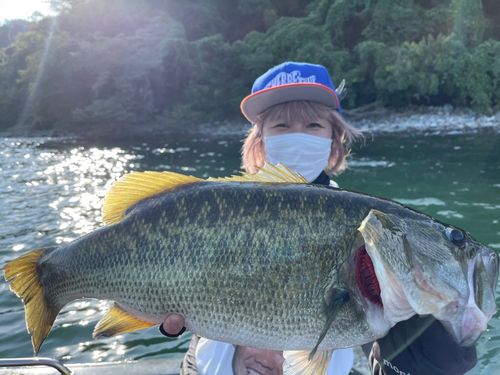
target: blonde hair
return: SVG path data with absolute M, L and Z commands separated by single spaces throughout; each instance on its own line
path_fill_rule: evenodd
M 271 121 L 278 118 L 290 122 L 294 121 L 309 122 L 321 119 L 327 120 L 331 124 L 333 133 L 331 151 L 329 161 L 326 170 L 328 174 L 338 175 L 347 168 L 347 158 L 350 153 L 349 145 L 357 138 L 362 137 L 362 133 L 347 123 L 336 110 L 320 103 L 308 101 L 292 101 L 273 106 L 263 112 L 257 116 L 257 120 L 248 133 L 242 148 L 242 166 L 246 172 L 255 173 L 264 165 L 265 160 L 263 138 L 263 126 L 266 121 Z

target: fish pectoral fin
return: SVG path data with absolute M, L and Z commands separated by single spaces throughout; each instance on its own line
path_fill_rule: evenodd
M 131 314 L 115 303 L 106 313 L 101 319 L 96 326 L 93 333 L 93 338 L 102 337 L 108 337 L 120 334 L 148 328 L 157 324 L 157 323 L 144 321 Z
M 324 306 L 326 319 L 325 324 L 321 332 L 317 342 L 315 346 L 312 350 L 308 355 L 308 360 L 314 360 L 317 353 L 323 353 L 319 355 L 325 355 L 323 351 L 318 351 L 319 346 L 324 339 L 337 315 L 338 311 L 349 301 L 350 297 L 349 292 L 335 288 L 328 288 L 325 294 L 324 299 Z
M 285 183 L 308 184 L 307 180 L 302 176 L 281 163 L 275 165 L 266 161 L 264 166 L 255 174 L 248 173 L 244 173 L 241 175 L 234 175 L 229 177 L 215 178 L 209 178 L 208 181 L 219 182 L 251 182 L 274 183 Z
M 133 172 L 125 175 L 113 184 L 105 196 L 102 209 L 102 214 L 105 224 L 112 224 L 121 221 L 125 216 L 127 210 L 134 205 L 143 200 L 154 196 L 158 194 L 175 188 L 180 186 L 203 181 L 202 179 L 195 177 L 172 172 L 163 172 L 147 171 L 145 172 Z
M 283 354 L 285 361 L 283 366 L 283 370 L 284 375 L 325 375 L 329 364 L 330 359 L 334 351 L 332 350 L 323 351 L 318 351 L 311 357 L 312 352 L 304 351 L 285 351 Z
M 310 352 L 309 357 L 312 358 L 314 357 L 321 343 L 326 336 L 327 333 L 336 317 L 339 310 L 349 301 L 350 297 L 349 292 L 335 288 L 329 288 L 326 292 L 324 298 L 324 306 L 326 317 L 325 324 L 316 344 L 312 351 Z

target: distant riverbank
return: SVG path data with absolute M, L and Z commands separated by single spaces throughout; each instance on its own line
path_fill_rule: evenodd
M 413 133 L 440 134 L 448 134 L 486 132 L 500 134 L 500 111 L 490 117 L 467 108 L 455 108 L 451 106 L 433 107 L 417 107 L 398 110 L 367 106 L 351 110 L 345 110 L 341 113 L 350 123 L 367 134 L 394 133 L 409 134 Z M 241 118 L 237 119 L 182 126 L 171 126 L 160 124 L 152 124 L 133 127 L 116 124 L 99 128 L 84 128 L 76 132 L 66 132 L 59 130 L 47 130 L 16 129 L 15 127 L 8 131 L 0 132 L 0 137 L 73 137 L 91 140 L 102 140 L 151 139 L 160 135 L 179 134 L 205 134 L 206 136 L 239 135 L 243 137 L 250 128 L 250 124 Z
M 341 113 L 347 121 L 367 135 L 372 134 L 399 133 L 410 134 L 414 133 L 423 134 L 452 134 L 486 132 L 500 134 L 500 112 L 490 116 L 483 115 L 467 108 L 455 108 L 451 106 L 433 107 L 416 107 L 397 110 L 368 106 L 350 110 L 345 110 Z M 185 127 L 182 131 L 187 133 L 191 132 L 197 134 L 202 133 L 208 135 L 239 135 L 244 136 L 250 128 L 250 124 L 240 120 L 234 120 L 193 126 L 193 128 Z

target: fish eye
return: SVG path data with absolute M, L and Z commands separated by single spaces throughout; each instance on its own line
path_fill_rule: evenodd
M 452 227 L 448 227 L 445 231 L 446 236 L 448 239 L 450 241 L 457 246 L 463 246 L 465 243 L 465 239 L 466 241 L 465 235 L 463 231 Z

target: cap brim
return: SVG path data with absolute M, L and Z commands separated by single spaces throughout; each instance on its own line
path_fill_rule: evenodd
M 286 102 L 304 100 L 318 102 L 338 110 L 339 108 L 339 100 L 336 92 L 322 84 L 308 83 L 297 83 L 278 86 L 259 91 L 244 98 L 241 103 L 240 108 L 242 113 L 250 122 L 255 123 L 259 114 L 272 106 Z

